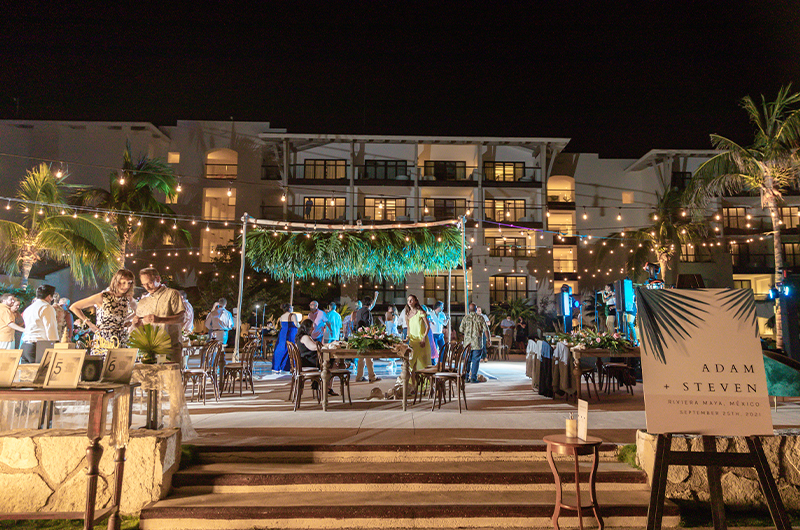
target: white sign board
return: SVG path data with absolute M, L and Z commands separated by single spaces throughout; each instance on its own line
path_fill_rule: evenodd
M 18 367 L 22 352 L 22 349 L 13 349 L 11 350 L 0 350 L 0 388 L 7 387 L 11 387 L 13 381 Z
M 132 374 L 134 365 L 138 352 L 138 348 L 125 348 L 123 349 L 110 349 L 107 353 L 100 381 L 105 382 L 124 384 L 129 384 Z
M 577 432 L 578 438 L 585 441 L 587 439 L 588 431 L 588 401 L 584 400 L 578 400 Z
M 44 388 L 72 389 L 77 387 L 80 378 L 82 365 L 86 354 L 86 350 L 58 349 L 48 350 L 52 353 L 48 372 L 44 384 Z
M 678 433 L 728 436 L 771 435 L 773 431 L 763 358 L 757 328 L 755 303 L 752 291 L 741 289 L 703 289 L 691 290 L 638 288 L 637 292 L 638 330 L 642 345 L 642 362 L 647 428 L 649 434 Z

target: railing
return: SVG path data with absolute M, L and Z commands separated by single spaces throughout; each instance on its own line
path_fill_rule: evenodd
M 354 180 L 373 180 L 397 182 L 397 185 L 413 185 L 415 175 L 419 175 L 419 182 L 423 184 L 435 182 L 477 182 L 482 179 L 486 185 L 509 183 L 518 183 L 522 185 L 536 183 L 541 183 L 541 169 L 534 167 L 523 167 L 521 171 L 516 171 L 511 175 L 484 174 L 479 168 L 472 166 L 415 165 L 409 161 L 398 161 L 398 163 L 388 165 L 358 164 L 354 166 Z M 289 178 L 304 180 L 346 181 L 349 176 L 350 163 L 340 164 L 330 164 L 325 166 L 301 163 L 289 165 Z M 262 165 L 262 180 L 278 180 L 283 170 L 282 166 L 274 165 Z
M 731 254 L 732 264 L 735 267 L 750 269 L 763 269 L 774 268 L 774 256 L 772 253 L 766 254 L 757 254 L 749 253 L 747 254 Z
M 547 203 L 575 203 L 575 195 L 574 191 L 570 190 L 548 190 L 547 197 Z
M 411 221 L 411 216 L 406 208 L 393 208 L 363 207 L 358 209 L 358 217 L 365 221 L 388 222 L 406 222 Z
M 490 247 L 489 254 L 492 257 L 516 257 L 521 258 L 533 256 L 535 249 L 521 246 L 511 245 L 501 246 Z
M 524 184 L 537 183 L 542 183 L 541 172 L 541 168 L 527 166 L 523 166 L 520 170 L 516 168 L 512 174 L 505 172 L 496 172 L 486 171 L 486 175 L 484 177 L 484 183 L 491 186 L 493 183 L 510 182 L 516 182 Z
M 553 269 L 555 273 L 572 273 L 577 272 L 577 259 L 554 259 Z
M 548 230 L 559 233 L 564 236 L 574 236 L 576 233 L 576 225 L 572 224 L 557 224 L 552 222 L 548 224 Z
M 238 164 L 216 164 L 206 163 L 206 178 L 211 179 L 234 180 L 237 178 L 238 172 Z

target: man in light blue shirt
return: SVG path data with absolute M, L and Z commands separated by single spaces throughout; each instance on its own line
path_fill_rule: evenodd
M 327 343 L 340 340 L 342 325 L 342 317 L 336 310 L 338 305 L 334 302 L 331 302 L 328 307 L 326 329 L 324 334 L 325 338 L 324 342 Z

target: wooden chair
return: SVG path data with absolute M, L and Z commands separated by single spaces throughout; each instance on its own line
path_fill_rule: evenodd
M 347 399 L 352 406 L 352 402 L 350 392 L 350 380 L 351 372 L 346 368 L 332 367 L 329 368 L 329 376 L 327 384 L 329 389 L 333 379 L 338 377 L 340 381 L 340 395 L 341 393 L 343 403 L 345 403 L 345 387 L 347 390 Z M 324 359 L 321 346 L 320 344 L 317 345 L 318 361 L 318 365 L 321 367 Z
M 240 352 L 240 361 L 226 364 L 223 369 L 223 391 L 230 383 L 230 392 L 234 394 L 236 380 L 238 379 L 240 383 L 240 397 L 242 394 L 243 386 L 249 386 L 254 395 L 253 376 L 253 365 L 256 353 L 260 348 L 260 341 L 256 336 L 249 339 Z
M 317 388 L 314 392 L 319 404 L 321 400 L 322 373 L 319 369 L 302 366 L 302 360 L 297 346 L 293 343 L 287 343 L 290 362 L 290 368 L 292 376 L 292 383 L 290 389 L 290 400 L 294 399 L 294 411 L 298 410 L 306 380 L 307 381 L 317 382 Z
M 447 395 L 448 391 L 452 400 L 452 388 L 455 384 L 459 408 L 459 412 L 461 412 L 461 399 L 463 394 L 466 409 L 466 399 L 465 390 L 466 374 L 469 366 L 470 348 L 470 344 L 457 347 L 444 366 L 444 371 L 435 373 L 432 378 L 432 384 L 434 388 L 434 395 L 432 407 L 432 411 L 436 409 L 437 401 L 440 409 L 443 401 L 447 402 Z
M 206 405 L 207 385 L 207 381 L 211 381 L 216 401 L 219 401 L 220 395 L 218 384 L 218 379 L 219 367 L 224 356 L 224 347 L 219 341 L 212 339 L 205 346 L 201 353 L 201 363 L 199 368 L 185 370 L 182 375 L 185 393 L 188 382 L 192 381 L 192 389 L 191 400 L 194 401 L 195 388 L 199 382 L 200 390 L 203 396 L 203 404 Z
M 438 372 L 443 371 L 443 367 L 452 353 L 454 348 L 457 347 L 457 343 L 447 343 L 439 353 L 438 361 L 436 365 L 432 365 L 420 370 L 416 370 L 411 373 L 415 380 L 415 393 L 412 405 L 416 403 L 418 398 L 422 401 L 422 393 L 426 391 L 426 385 L 429 390 L 429 397 L 433 397 L 433 387 L 431 384 L 432 377 Z
M 605 386 L 605 393 L 609 394 L 611 390 L 618 391 L 620 386 L 620 381 L 626 387 L 626 391 L 633 395 L 633 376 L 630 367 L 625 363 L 604 363 L 602 366 L 603 375 Z

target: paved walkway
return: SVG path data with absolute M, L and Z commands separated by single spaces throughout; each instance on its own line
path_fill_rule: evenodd
M 299 411 L 293 412 L 291 403 L 287 402 L 290 375 L 272 375 L 257 363 L 256 372 L 262 371 L 262 379 L 256 382 L 256 395 L 247 392 L 241 397 L 226 393 L 220 402 L 190 403 L 191 418 L 200 436 L 189 443 L 198 444 L 254 445 L 265 444 L 403 444 L 539 443 L 544 435 L 563 431 L 566 419 L 577 407 L 561 398 L 551 399 L 540 396 L 532 390 L 521 356 L 512 356 L 512 360 L 481 363 L 481 371 L 489 381 L 467 386 L 468 411 L 459 412 L 455 400 L 432 412 L 428 399 L 403 412 L 400 401 L 367 400 L 371 390 L 377 386 L 384 393 L 394 385 L 396 374 L 388 363 L 376 363 L 376 373 L 383 379 L 377 383 L 351 382 L 352 405 L 342 404 L 341 397 L 331 397 L 328 412 L 323 412 L 307 388 Z M 591 434 L 613 443 L 634 443 L 636 429 L 646 429 L 642 384 L 635 386 L 634 396 L 622 391 L 590 399 L 589 429 Z M 800 400 L 780 402 L 777 412 L 773 410 L 774 428 L 800 428 Z

